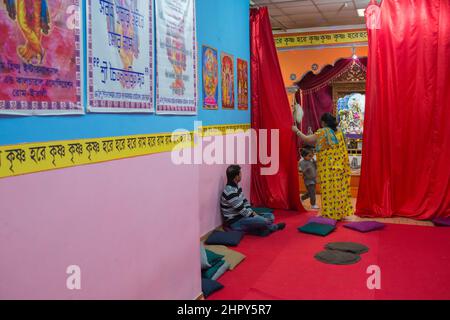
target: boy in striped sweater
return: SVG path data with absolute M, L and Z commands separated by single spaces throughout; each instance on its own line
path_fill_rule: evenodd
M 285 223 L 274 224 L 274 215 L 271 213 L 262 213 L 258 214 L 252 210 L 251 205 L 245 197 L 242 191 L 238 184 L 241 181 L 242 175 L 240 166 L 236 165 L 232 165 L 228 167 L 226 172 L 228 181 L 221 196 L 221 213 L 226 226 L 233 230 L 259 234 L 264 235 L 275 231 L 284 229 Z

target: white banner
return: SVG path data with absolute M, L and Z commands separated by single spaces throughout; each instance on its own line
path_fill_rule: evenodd
M 88 32 L 89 102 L 88 111 L 93 112 L 153 112 L 153 51 L 152 47 L 153 37 L 153 26 L 152 1 L 130 0 L 88 0 Z
M 156 25 L 157 35 L 156 39 L 157 61 L 157 93 L 156 98 L 157 102 L 156 113 L 161 114 L 193 115 L 197 114 L 197 62 L 195 24 L 195 0 L 156 0 Z

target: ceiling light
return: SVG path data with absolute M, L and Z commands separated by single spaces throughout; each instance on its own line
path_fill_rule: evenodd
M 365 9 L 357 9 L 358 16 L 363 17 L 365 16 Z

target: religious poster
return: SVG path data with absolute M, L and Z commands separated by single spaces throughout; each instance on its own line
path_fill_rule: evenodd
M 231 55 L 222 52 L 221 57 L 221 77 L 222 77 L 221 81 L 222 103 L 222 109 L 235 109 L 235 101 L 234 78 L 234 57 Z
M 0 114 L 23 115 L 80 114 L 84 112 L 81 102 L 80 82 L 82 78 L 80 65 L 81 61 L 80 26 L 80 9 L 79 0 L 8 0 L 0 2 L 0 33 L 2 37 L 2 42 L 0 48 Z
M 237 59 L 237 63 L 238 83 L 238 109 L 243 110 L 248 110 L 248 65 L 247 61 L 241 59 Z
M 207 46 L 203 46 L 202 51 L 203 92 L 203 107 L 206 109 L 218 109 L 218 58 L 218 54 L 216 49 L 211 48 Z
M 157 58 L 157 78 L 156 80 L 157 92 L 156 110 L 158 114 L 197 115 L 197 82 L 196 75 L 197 71 L 196 58 L 195 8 L 194 6 L 195 0 L 156 0 L 156 25 L 157 33 L 156 44 Z
M 89 105 L 88 110 L 92 112 L 153 112 L 153 73 L 152 68 L 153 64 L 152 35 L 153 24 L 152 19 L 152 1 L 124 0 L 88 0 L 88 35 L 89 49 L 88 56 L 89 78 Z

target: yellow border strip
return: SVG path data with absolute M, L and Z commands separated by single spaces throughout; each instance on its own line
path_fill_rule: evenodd
M 194 131 L 188 133 L 179 134 L 172 139 L 172 133 L 163 133 L 143 135 L 137 135 L 103 138 L 98 138 L 23 144 L 4 146 L 0 146 L 0 178 L 8 177 L 44 171 L 109 161 L 172 151 L 176 146 L 187 147 L 193 147 Z M 199 127 L 199 136 L 224 135 L 236 130 L 246 131 L 250 128 L 250 124 L 241 124 L 233 125 L 216 125 Z

